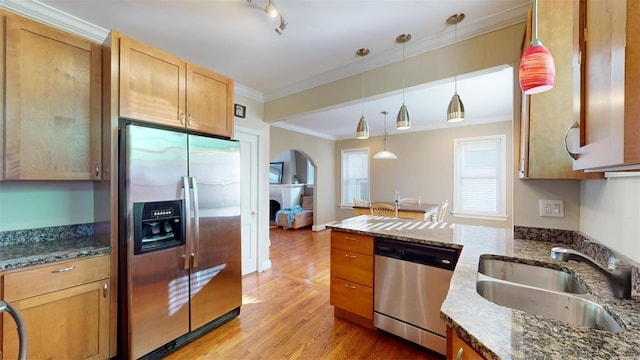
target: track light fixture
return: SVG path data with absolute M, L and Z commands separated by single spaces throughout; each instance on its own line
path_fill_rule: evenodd
M 268 4 L 266 5 L 264 10 L 265 12 L 266 13 L 273 18 L 277 17 L 279 13 L 277 8 L 275 6 L 271 0 L 268 0 Z
M 264 11 L 269 17 L 273 18 L 280 17 L 280 24 L 274 29 L 278 35 L 281 35 L 288 25 L 284 19 L 284 18 L 272 0 L 268 0 L 266 7 L 265 5 Z M 252 3 L 253 0 L 245 0 L 249 3 Z
M 356 135 L 356 139 L 369 139 L 369 129 L 368 124 L 364 115 L 364 56 L 369 55 L 369 49 L 365 48 L 361 48 L 356 51 L 356 54 L 362 58 L 361 88 L 362 96 L 362 114 L 357 126 Z
M 274 29 L 280 35 L 282 35 L 282 33 L 286 28 L 287 24 L 282 16 L 280 16 L 280 25 Z

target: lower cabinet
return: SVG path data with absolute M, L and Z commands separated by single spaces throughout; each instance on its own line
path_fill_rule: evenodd
M 335 308 L 335 315 L 343 317 L 368 327 L 373 327 L 373 280 L 374 274 L 373 237 L 360 235 L 332 230 L 331 235 L 331 271 L 330 302 Z
M 18 309 L 24 319 L 28 342 L 27 359 L 109 359 L 109 322 L 110 318 L 109 273 L 109 255 L 84 259 L 57 263 L 34 268 L 27 268 L 5 273 L 3 277 L 4 299 Z M 5 359 L 14 359 L 18 357 L 19 345 L 18 335 L 15 323 L 8 313 L 3 313 L 2 322 L 2 353 Z
M 449 327 L 447 327 L 448 346 L 447 355 L 447 360 L 480 360 L 485 359 L 469 345 L 463 340 Z

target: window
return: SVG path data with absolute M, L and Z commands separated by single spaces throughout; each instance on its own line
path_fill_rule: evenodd
M 454 139 L 454 193 L 453 216 L 506 221 L 506 135 L 499 135 L 459 139 Z
M 355 198 L 359 198 L 368 200 L 369 188 L 369 148 L 363 149 L 350 149 L 342 150 L 341 155 L 342 168 L 341 173 L 341 205 L 349 206 L 353 204 Z
M 307 186 L 311 186 L 314 185 L 315 173 L 315 168 L 312 163 L 308 160 L 307 161 Z

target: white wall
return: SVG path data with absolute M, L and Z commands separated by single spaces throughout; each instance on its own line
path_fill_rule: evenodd
M 503 121 L 493 123 L 478 125 L 467 124 L 463 126 L 434 130 L 406 133 L 398 133 L 387 137 L 387 148 L 399 157 L 395 160 L 382 160 L 370 159 L 370 191 L 371 201 L 393 201 L 395 190 L 399 191 L 401 197 L 421 197 L 423 202 L 436 204 L 446 199 L 451 203 L 443 221 L 465 224 L 512 228 L 512 179 L 513 164 L 511 151 L 512 145 L 512 121 Z M 460 138 L 491 135 L 505 134 L 507 139 L 507 221 L 492 221 L 455 217 L 451 216 L 453 197 L 453 139 Z M 366 140 L 349 139 L 336 142 L 336 165 L 337 169 L 336 188 L 336 203 L 340 203 L 340 175 L 341 149 L 369 147 L 371 156 L 380 149 L 383 137 L 372 137 Z M 354 215 L 352 209 L 339 209 L 336 214 L 338 219 L 343 219 Z
M 640 263 L 640 177 L 625 177 L 623 178 L 609 178 L 605 180 L 583 180 L 580 189 L 580 231 L 589 237 L 616 250 L 633 260 Z

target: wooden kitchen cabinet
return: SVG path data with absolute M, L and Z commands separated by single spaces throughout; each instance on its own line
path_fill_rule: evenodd
M 126 118 L 199 131 L 231 138 L 233 134 L 233 108 L 234 84 L 233 80 L 197 65 L 188 63 L 181 58 L 122 35 L 120 41 L 120 83 L 119 116 Z
M 27 359 L 109 359 L 109 322 L 110 318 L 109 271 L 110 263 L 108 254 L 101 256 L 62 262 L 36 267 L 30 267 L 5 273 L 3 277 L 4 299 L 12 304 L 21 314 L 25 323 L 28 341 Z M 2 319 L 2 353 L 5 359 L 16 359 L 18 354 L 18 336 L 15 323 L 11 317 L 5 313 Z
M 574 21 L 578 22 L 578 0 L 538 0 L 538 36 L 553 56 L 556 68 L 555 86 L 550 90 L 536 95 L 522 95 L 521 134 L 519 177 L 529 179 L 574 179 L 603 178 L 603 173 L 587 173 L 573 170 L 573 159 L 568 155 L 563 146 L 565 132 L 572 123 L 579 120 L 580 111 L 578 102 L 580 91 L 580 69 L 577 63 L 578 57 L 577 40 L 574 40 Z M 531 11 L 529 13 L 523 51 L 531 42 Z
M 373 237 L 331 230 L 331 268 L 330 302 L 335 308 L 335 315 L 346 318 L 368 327 L 373 327 L 373 300 L 374 258 L 373 252 L 374 246 Z
M 469 345 L 463 340 L 459 337 L 457 333 L 453 331 L 450 327 L 447 327 L 447 340 L 448 345 L 447 356 L 447 360 L 482 360 L 485 358 L 477 352 Z
M 584 75 L 583 104 L 584 112 L 580 128 L 580 148 L 574 151 L 579 154 L 574 163 L 574 169 L 619 170 L 640 169 L 640 121 L 638 117 L 640 106 L 640 2 L 633 0 L 629 1 L 615 0 L 581 0 L 579 35 Z
M 5 22 L 3 38 L 5 52 L 4 87 L 5 131 L 3 135 L 5 143 L 4 159 L 5 167 L 4 180 L 95 180 L 101 178 L 101 45 L 11 13 L 3 13 Z

